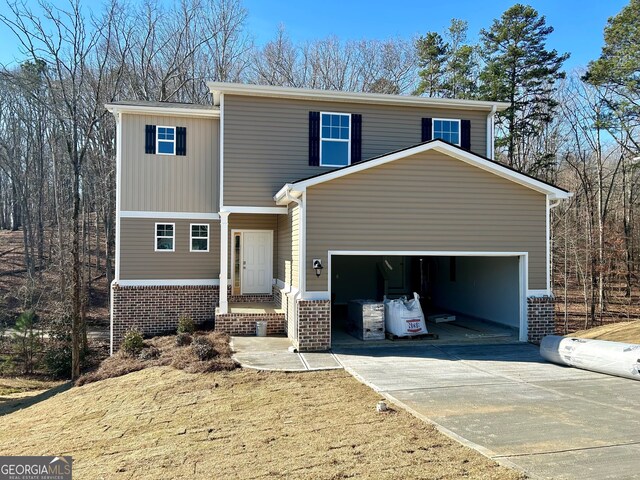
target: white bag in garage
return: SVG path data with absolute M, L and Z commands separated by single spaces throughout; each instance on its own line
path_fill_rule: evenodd
M 386 331 L 394 335 L 402 337 L 420 335 L 428 333 L 425 322 L 425 318 L 420 305 L 418 293 L 414 293 L 414 298 L 408 301 L 405 299 L 398 299 L 394 300 L 384 299 L 385 315 L 385 325 Z

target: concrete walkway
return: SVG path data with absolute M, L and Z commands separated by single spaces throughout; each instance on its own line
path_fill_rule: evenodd
M 252 336 L 242 337 L 238 336 L 231 339 L 231 345 L 234 351 L 234 357 L 243 367 L 262 370 L 294 372 L 316 370 L 340 369 L 342 367 L 331 352 L 309 353 L 298 353 L 290 350 L 291 344 L 287 337 L 258 337 Z
M 539 356 L 537 347 L 527 344 L 497 345 L 374 347 L 338 347 L 333 351 L 345 369 L 395 403 L 427 421 L 434 423 L 443 431 L 465 444 L 504 464 L 522 469 L 534 478 L 573 479 L 640 479 L 640 382 L 549 364 Z

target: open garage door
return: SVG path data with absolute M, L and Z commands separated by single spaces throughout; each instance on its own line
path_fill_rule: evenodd
M 420 296 L 425 317 L 432 319 L 426 323 L 429 331 L 438 334 L 441 343 L 504 341 L 526 341 L 526 304 L 523 266 L 525 262 L 521 255 L 474 255 L 454 252 L 450 255 L 434 254 L 397 255 L 347 254 L 332 255 L 330 264 L 332 311 L 332 329 L 335 343 L 348 339 L 347 318 L 349 301 L 359 299 L 370 299 L 381 301 L 385 298 L 411 297 L 416 291 Z

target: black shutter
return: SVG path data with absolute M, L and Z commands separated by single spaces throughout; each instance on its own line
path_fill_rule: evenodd
M 186 134 L 187 130 L 186 127 L 176 127 L 176 156 L 186 156 Z
M 361 161 L 362 159 L 361 141 L 362 141 L 362 114 L 351 114 L 351 163 L 353 164 Z
M 461 141 L 460 146 L 464 149 L 470 151 L 471 147 L 471 137 L 470 132 L 471 128 L 471 124 L 470 120 L 461 120 Z
M 309 166 L 320 166 L 320 112 L 309 112 Z
M 422 142 L 424 142 L 432 140 L 432 119 L 430 118 L 422 118 Z
M 145 125 L 145 154 L 156 154 L 156 125 Z

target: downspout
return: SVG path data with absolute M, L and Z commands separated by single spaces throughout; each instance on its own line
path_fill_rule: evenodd
M 494 117 L 497 111 L 496 105 L 493 105 L 491 110 L 487 117 L 487 123 L 486 127 L 487 131 L 486 142 L 486 155 L 488 159 L 494 160 L 494 142 L 495 138 L 494 125 Z

